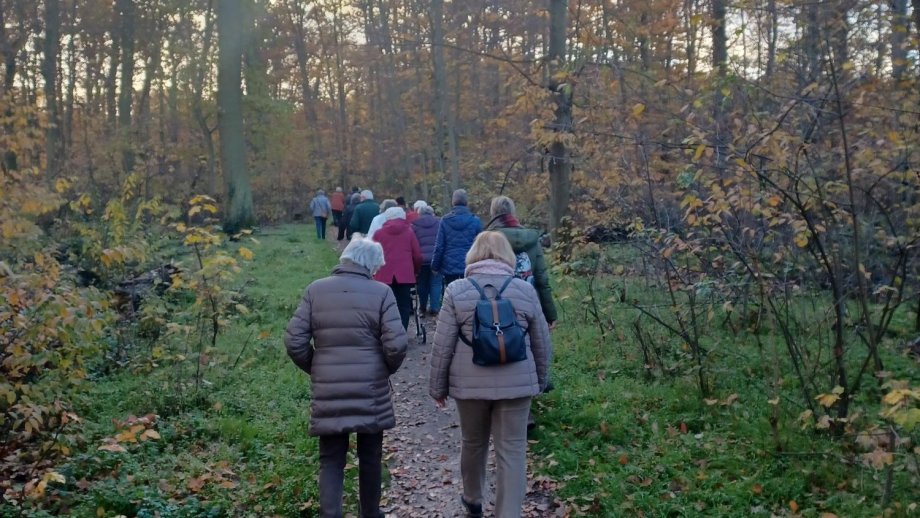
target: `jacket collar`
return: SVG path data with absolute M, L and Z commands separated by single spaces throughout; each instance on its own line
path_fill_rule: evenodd
M 465 275 L 468 276 L 480 274 L 481 275 L 507 275 L 509 276 L 514 274 L 514 269 L 505 263 L 504 262 L 492 259 L 481 260 L 467 266 L 465 271 Z
M 369 279 L 372 277 L 370 271 L 366 268 L 350 261 L 346 259 L 333 268 L 332 275 L 347 275 L 364 277 Z
M 463 215 L 471 213 L 468 207 L 463 205 L 454 205 L 449 215 Z

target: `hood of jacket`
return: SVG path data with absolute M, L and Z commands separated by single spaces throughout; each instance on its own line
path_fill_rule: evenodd
M 407 232 L 411 232 L 411 228 L 408 222 L 404 219 L 400 218 L 396 218 L 385 222 L 377 232 L 378 233 L 383 233 L 394 236 L 400 235 Z
M 419 217 L 411 224 L 421 230 L 429 230 L 438 226 L 440 222 L 440 218 L 437 217 L 430 214 L 426 214 Z
M 510 276 L 514 275 L 514 269 L 504 262 L 492 259 L 487 259 L 470 264 L 466 267 L 465 274 L 466 277 L 470 277 L 474 275 L 495 275 Z

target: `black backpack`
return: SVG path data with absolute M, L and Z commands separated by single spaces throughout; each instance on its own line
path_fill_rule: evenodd
M 467 279 L 481 295 L 474 312 L 471 339 L 467 339 L 460 331 L 459 338 L 473 350 L 473 362 L 479 366 L 501 365 L 525 360 L 527 357 L 525 339 L 526 331 L 518 323 L 511 301 L 501 298 L 501 294 L 515 277 L 509 277 L 497 292 L 494 299 L 488 298 L 483 289 L 473 279 Z

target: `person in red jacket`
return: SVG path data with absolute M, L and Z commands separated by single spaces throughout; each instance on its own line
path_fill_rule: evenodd
M 332 213 L 334 221 L 334 225 L 339 229 L 342 225 L 342 215 L 345 208 L 345 196 L 341 187 L 336 187 L 335 191 L 330 198 Z
M 393 292 L 395 297 L 404 328 L 408 327 L 412 309 L 411 290 L 416 281 L 416 277 L 421 268 L 422 262 L 422 257 L 419 243 L 411 227 L 407 221 L 405 211 L 399 207 L 391 207 L 384 212 L 385 222 L 381 228 L 374 234 L 374 240 L 382 245 L 384 252 L 385 264 L 374 276 L 375 280 L 389 285 Z

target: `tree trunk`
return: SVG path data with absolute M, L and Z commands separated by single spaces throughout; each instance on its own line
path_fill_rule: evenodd
M 769 21 L 768 47 L 767 51 L 766 76 L 768 81 L 772 79 L 775 67 L 777 42 L 778 38 L 778 18 L 776 0 L 768 0 L 767 5 L 767 13 Z
M 228 188 L 227 206 L 223 228 L 226 233 L 232 235 L 236 234 L 241 230 L 252 226 L 254 222 L 250 182 L 247 168 L 242 109 L 242 87 L 241 89 L 243 42 L 244 30 L 242 0 L 219 0 L 217 4 L 217 19 L 219 54 L 218 61 L 218 90 L 217 95 L 221 164 Z
M 445 63 L 443 23 L 443 0 L 432 0 L 430 6 L 432 47 L 431 51 L 432 59 L 434 86 L 433 99 L 434 97 L 435 127 L 434 137 L 439 171 L 446 176 L 450 169 L 450 186 L 453 191 L 460 187 L 459 169 L 452 120 L 449 114 L 447 75 Z M 448 192 L 445 197 L 450 197 Z
M 559 82 L 560 73 L 564 68 L 566 49 L 567 0 L 550 0 L 549 12 L 550 20 L 550 30 L 548 55 L 551 72 L 548 87 L 553 93 L 555 101 L 555 118 L 553 128 L 556 133 L 572 133 L 572 114 L 573 84 Z M 549 150 L 550 200 L 550 229 L 556 229 L 567 214 L 570 196 L 572 164 L 569 150 L 561 136 L 555 139 Z
M 907 13 L 907 0 L 891 0 L 891 51 L 892 73 L 893 78 L 898 81 L 904 79 L 908 64 L 908 37 L 910 30 L 910 23 Z M 915 7 L 915 16 L 917 15 Z
M 45 36 L 43 44 L 43 51 L 42 72 L 44 80 L 44 90 L 46 107 L 49 123 L 46 132 L 46 148 L 47 176 L 50 180 L 58 176 L 62 155 L 61 123 L 59 115 L 57 88 L 57 67 L 60 42 L 60 0 L 45 0 Z
M 135 35 L 135 7 L 134 0 L 118 0 L 115 7 L 119 10 L 120 26 L 121 64 L 121 72 L 118 103 L 118 122 L 119 130 L 123 140 L 122 144 L 123 148 L 122 154 L 123 168 L 126 173 L 130 174 L 134 168 L 134 161 L 132 117 L 132 112 L 134 73 L 135 64 L 134 57 Z

